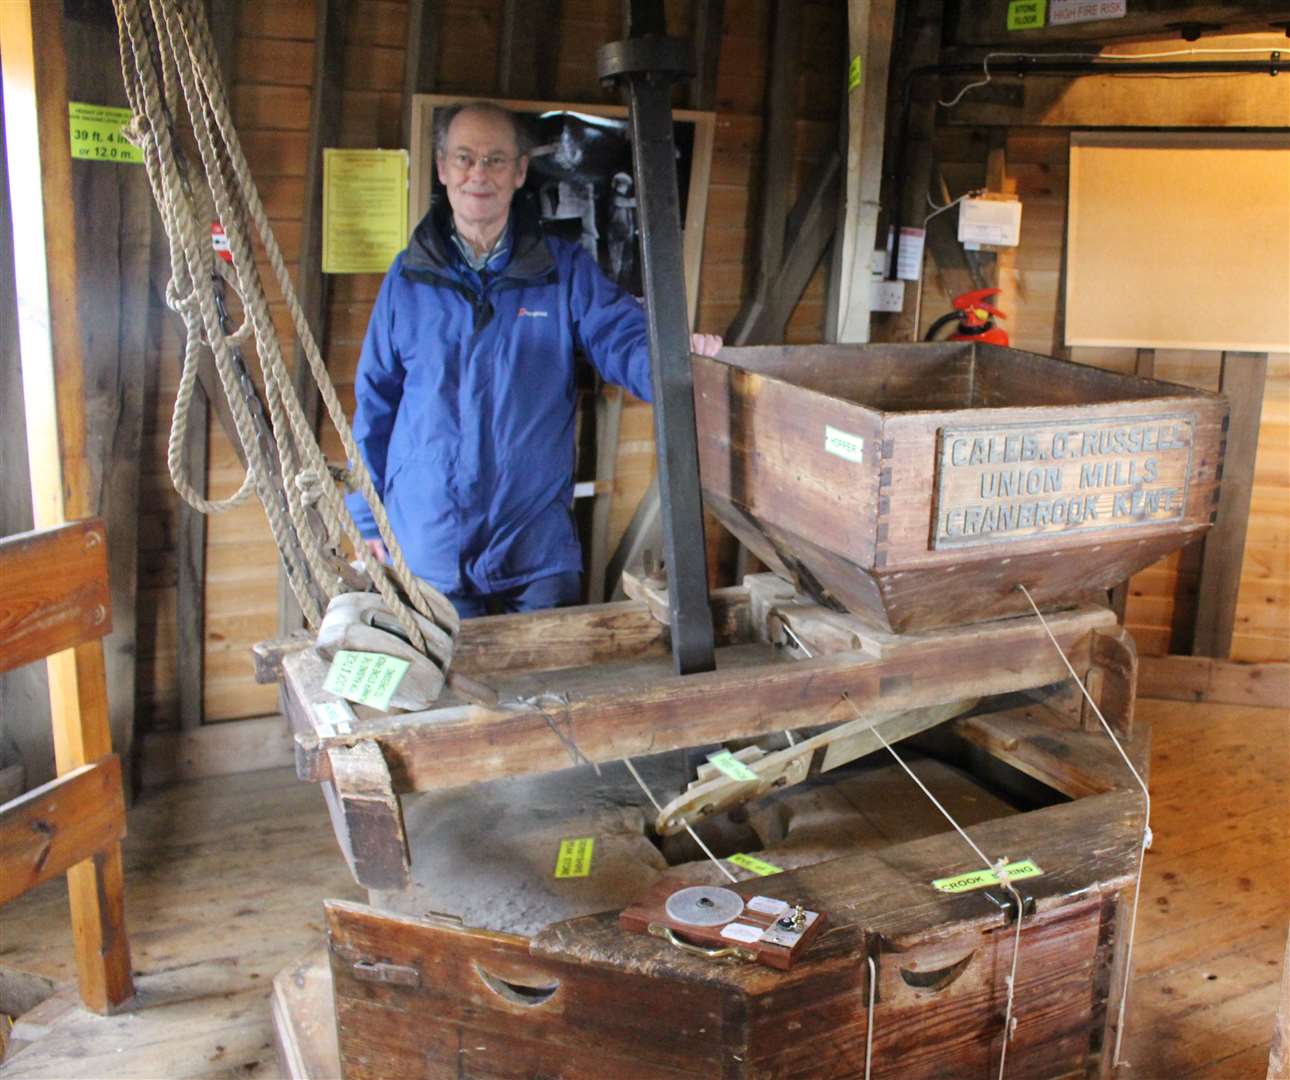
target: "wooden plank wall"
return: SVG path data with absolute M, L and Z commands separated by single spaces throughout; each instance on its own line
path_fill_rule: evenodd
M 757 186 L 771 19 L 769 0 L 727 0 L 717 80 L 717 127 L 697 322 L 700 330 L 723 333 L 743 303 L 755 273 Z M 241 4 L 234 55 L 233 115 L 287 262 L 298 258 L 312 76 L 314 9 L 311 0 Z M 159 374 L 147 390 L 140 532 L 139 702 L 144 723 L 159 731 L 178 727 L 175 533 L 179 507 L 165 470 L 165 447 L 181 352 L 176 318 L 159 305 L 167 275 L 163 259 L 154 262 L 149 369 Z M 275 712 L 277 689 L 254 684 L 248 646 L 276 632 L 276 554 L 257 504 L 210 519 L 206 584 L 205 719 L 223 721 Z M 354 0 L 347 28 L 341 144 L 350 147 L 398 147 L 407 8 L 401 0 Z M 803 3 L 792 197 L 835 139 L 844 67 L 845 9 L 828 2 Z M 440 21 L 437 92 L 493 96 L 503 5 L 501 0 L 451 0 L 433 7 Z M 620 6 L 613 0 L 566 0 L 561 6 L 560 43 L 553 100 L 602 102 L 607 99 L 595 75 L 595 49 L 621 35 Z M 327 310 L 328 364 L 346 407 L 351 409 L 353 373 L 379 275 L 335 277 Z M 611 527 L 611 545 L 616 544 L 654 470 L 650 408 L 634 401 L 624 410 Z M 789 342 L 819 342 L 823 333 L 824 274 L 817 272 L 788 328 Z M 228 496 L 241 480 L 235 457 L 221 430 L 210 435 L 209 482 L 211 497 Z M 690 24 L 688 3 L 668 3 L 669 26 L 677 34 Z M 327 430 L 322 443 L 330 458 L 340 459 L 338 440 Z M 275 307 L 280 332 L 286 328 L 285 311 Z
M 1253 495 L 1237 611 L 1231 659 L 1247 661 L 1290 661 L 1290 485 L 1290 355 L 1269 356 Z M 1006 130 L 1007 176 L 1024 203 L 1021 245 L 999 259 L 1000 308 L 1008 314 L 1007 327 L 1016 348 L 1060 356 L 1059 302 L 1067 194 L 1068 136 L 1066 128 L 1013 127 Z M 1200 550 L 1198 545 L 1175 554 L 1136 576 L 1131 583 L 1125 618 L 1143 654 L 1190 653 L 1190 629 L 1195 612 Z M 937 134 L 937 152 L 953 196 L 984 183 L 991 134 L 988 129 L 942 125 Z M 1219 354 L 1176 350 L 1155 352 L 1155 377 L 1211 390 L 1218 390 Z M 1134 372 L 1136 349 L 1075 349 L 1071 359 L 1129 373 Z M 929 265 L 922 319 L 924 327 L 949 308 L 949 296 Z

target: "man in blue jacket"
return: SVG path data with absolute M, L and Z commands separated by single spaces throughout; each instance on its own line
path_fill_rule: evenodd
M 608 280 L 581 246 L 543 234 L 535 206 L 516 195 L 526 179 L 529 147 L 513 114 L 482 102 L 455 110 L 436 140 L 436 167 L 448 199 L 436 199 L 387 274 L 372 312 L 356 375 L 354 434 L 412 571 L 448 596 L 464 618 L 494 611 L 523 611 L 577 603 L 581 594 L 581 553 L 572 521 L 575 400 L 575 349 L 586 355 L 604 379 L 652 400 L 646 321 L 639 302 Z M 370 509 L 360 496 L 350 496 L 350 507 L 371 550 L 386 558 Z M 710 357 L 722 346 L 714 335 L 693 335 L 692 349 Z

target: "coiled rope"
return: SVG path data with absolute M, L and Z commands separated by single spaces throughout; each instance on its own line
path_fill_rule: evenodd
M 349 589 L 329 561 L 342 534 L 362 559 L 367 574 L 410 643 L 447 668 L 460 619 L 448 599 L 411 573 L 358 449 L 292 284 L 232 122 L 203 3 L 198 0 L 113 0 L 119 30 L 125 90 L 134 115 L 127 134 L 142 150 L 148 178 L 169 239 L 172 275 L 166 290 L 166 303 L 182 317 L 186 330 L 183 368 L 175 405 L 167 459 L 172 482 L 185 501 L 204 514 L 228 511 L 255 492 L 263 505 L 293 591 L 308 622 L 316 628 L 323 615 L 317 596 L 331 599 Z M 343 477 L 367 500 L 390 558 L 388 569 L 372 556 L 346 507 L 294 389 L 275 330 L 251 243 L 252 229 L 261 242 L 326 411 L 352 464 Z M 211 502 L 194 492 L 182 469 L 188 415 L 203 347 L 209 347 L 248 463 L 246 477 L 232 498 Z M 262 373 L 272 438 L 263 438 L 239 380 L 245 377 L 238 347 L 253 338 Z M 246 321 L 230 334 L 211 274 L 221 273 L 241 299 Z M 182 98 L 200 157 L 200 172 L 192 166 L 174 136 Z M 233 265 L 229 269 L 214 254 L 209 236 L 213 209 L 227 236 Z M 429 640 L 413 617 L 413 610 L 446 632 Z M 274 449 L 283 481 L 281 491 L 271 485 Z M 287 554 L 298 547 L 304 565 Z

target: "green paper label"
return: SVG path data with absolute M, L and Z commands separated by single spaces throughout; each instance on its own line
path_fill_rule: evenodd
M 728 857 L 727 861 L 736 866 L 754 873 L 760 876 L 769 876 L 783 872 L 782 868 L 747 854 L 740 853 Z
M 742 761 L 734 757 L 730 751 L 723 750 L 708 756 L 708 762 L 730 779 L 743 782 L 758 780 L 758 775 Z
M 557 879 L 572 878 L 581 878 L 589 876 L 594 846 L 594 837 L 569 838 L 561 841 L 555 866 L 554 875 Z
M 333 660 L 324 683 L 324 690 L 352 701 L 382 710 L 388 708 L 389 703 L 410 665 L 408 661 L 383 654 L 340 650 Z
M 121 129 L 130 123 L 133 115 L 131 109 L 78 102 L 68 102 L 71 158 L 111 162 L 143 164 L 142 150 L 131 143 Z
M 1046 0 L 1011 0 L 1008 7 L 1007 16 L 1007 30 L 1011 31 L 1042 28 L 1045 24 Z
M 848 70 L 848 92 L 854 91 L 861 85 L 862 79 L 862 64 L 861 57 L 857 55 L 851 58 Z
M 993 871 L 981 869 L 952 877 L 934 880 L 931 885 L 940 891 L 955 894 L 1000 884 L 1000 880 Z M 1009 881 L 1041 876 L 1042 870 L 1032 861 L 1028 859 L 1004 865 L 1001 872 Z

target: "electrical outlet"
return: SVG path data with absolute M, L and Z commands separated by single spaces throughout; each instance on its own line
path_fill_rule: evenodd
M 901 280 L 872 280 L 871 285 L 871 310 L 878 312 L 899 312 L 903 309 L 904 299 L 905 282 Z

